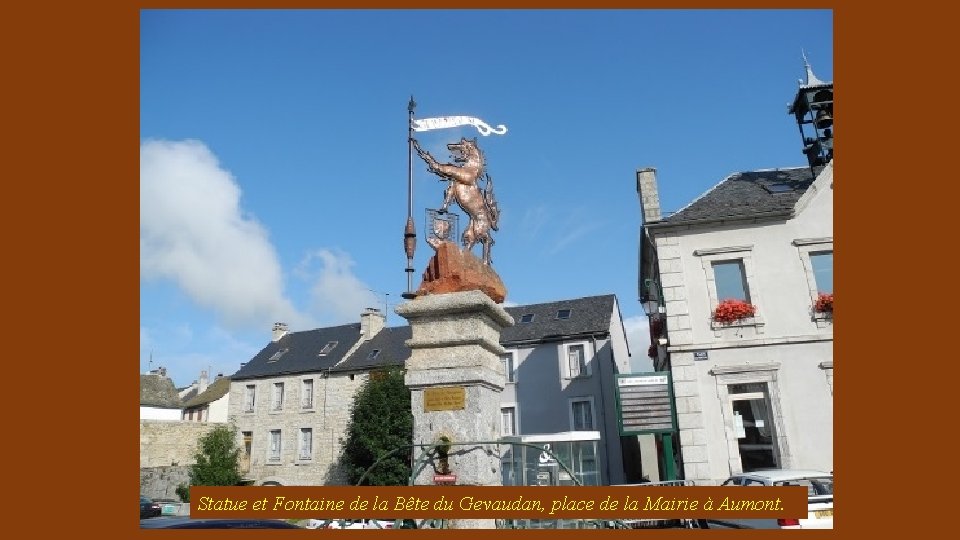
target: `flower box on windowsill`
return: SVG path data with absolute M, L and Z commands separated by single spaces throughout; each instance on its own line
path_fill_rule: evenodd
M 819 293 L 817 298 L 814 303 L 813 309 L 815 314 L 832 316 L 833 311 L 834 295 L 831 293 Z
M 720 324 L 732 324 L 748 318 L 753 318 L 756 314 L 756 307 L 746 301 L 734 299 L 725 299 L 714 308 L 712 316 L 713 321 Z
M 714 320 L 711 320 L 711 330 L 718 331 L 729 328 L 756 327 L 761 327 L 765 324 L 759 314 L 752 317 L 747 317 L 730 322 L 722 322 Z
M 739 329 L 745 327 L 751 327 L 755 329 L 757 334 L 763 333 L 762 327 L 764 323 L 758 314 L 755 306 L 742 300 L 730 299 L 726 299 L 719 303 L 713 311 L 711 319 L 711 328 L 714 332 L 716 337 L 723 337 L 723 329 Z

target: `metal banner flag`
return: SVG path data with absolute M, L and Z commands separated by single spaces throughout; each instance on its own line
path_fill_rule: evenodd
M 456 127 L 464 125 L 472 125 L 477 128 L 480 134 L 484 136 L 491 134 L 504 135 L 507 131 L 507 127 L 503 124 L 493 127 L 478 118 L 467 116 L 448 116 L 442 117 L 419 119 L 414 119 L 412 125 L 412 129 L 417 132 Z

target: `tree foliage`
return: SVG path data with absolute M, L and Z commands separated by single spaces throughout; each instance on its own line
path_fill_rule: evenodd
M 195 464 L 191 466 L 190 475 L 190 485 L 211 486 L 232 486 L 240 484 L 239 460 L 240 450 L 237 445 L 235 427 L 226 425 L 220 425 L 198 439 L 198 451 L 195 455 Z M 188 493 L 182 494 L 178 492 L 181 498 L 190 498 Z
M 347 427 L 345 440 L 341 440 L 343 451 L 341 462 L 346 471 L 351 484 L 356 484 L 364 473 L 379 459 L 393 450 L 410 445 L 412 441 L 413 418 L 411 413 L 410 392 L 404 382 L 403 372 L 399 368 L 374 375 L 361 387 L 356 396 L 350 421 Z M 411 471 L 410 461 L 411 453 L 409 448 L 403 448 L 374 467 L 364 479 L 363 485 L 407 485 Z

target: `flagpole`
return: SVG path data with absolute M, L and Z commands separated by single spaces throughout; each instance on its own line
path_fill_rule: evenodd
M 414 109 L 416 105 L 412 95 L 408 104 L 408 215 L 405 229 L 404 240 L 404 246 L 407 259 L 407 266 L 405 270 L 407 277 L 407 291 L 401 295 L 406 299 L 412 299 L 416 297 L 416 293 L 412 292 L 413 266 L 413 261 L 416 245 L 416 235 L 413 217 L 413 163 L 412 159 L 413 147 L 413 123 Z

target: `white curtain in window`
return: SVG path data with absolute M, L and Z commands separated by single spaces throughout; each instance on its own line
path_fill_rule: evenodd
M 280 453 L 280 431 L 272 431 L 270 439 L 270 457 L 273 459 L 279 459 Z
M 515 435 L 515 410 L 513 407 L 501 408 L 501 430 L 503 436 L 511 436 Z
M 766 405 L 766 399 L 751 399 L 749 402 L 752 414 L 753 414 L 755 425 L 758 430 L 760 435 L 765 438 L 770 436 L 770 427 L 767 413 L 768 409 Z
M 302 395 L 302 407 L 306 409 L 312 408 L 313 392 L 313 380 L 305 380 L 303 384 Z
M 282 405 L 283 389 L 283 383 L 274 383 L 273 406 L 274 409 L 280 409 Z
M 568 352 L 568 363 L 570 375 L 572 377 L 576 377 L 586 373 L 584 348 L 582 344 L 569 347 Z
M 312 454 L 312 429 L 301 429 L 301 448 L 300 457 L 303 459 L 309 459 Z

